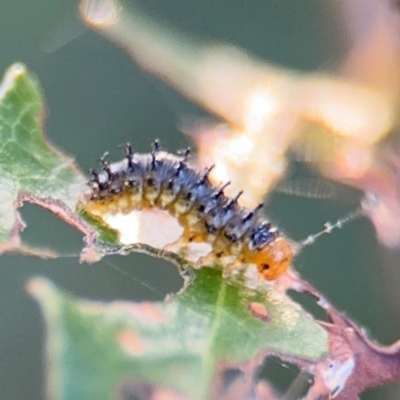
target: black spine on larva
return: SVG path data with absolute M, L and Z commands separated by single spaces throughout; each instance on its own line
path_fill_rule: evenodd
M 207 228 L 209 232 L 215 232 L 226 227 L 229 222 L 239 212 L 241 208 L 237 203 L 238 199 L 243 192 L 239 192 L 233 199 L 229 199 L 222 195 L 217 194 L 222 192 L 220 191 L 216 193 L 220 199 L 221 197 L 221 203 L 216 205 L 207 215 L 205 219 Z
M 210 182 L 209 175 L 214 166 L 210 167 L 201 173 L 191 168 L 187 163 L 190 153 L 190 149 L 186 150 L 183 156 L 176 156 L 160 151 L 159 143 L 155 140 L 151 154 L 140 154 L 134 153 L 130 144 L 126 144 L 126 157 L 121 161 L 109 164 L 105 159 L 106 154 L 101 158 L 102 170 L 98 172 L 92 170 L 89 185 L 91 189 L 91 201 L 104 200 L 122 192 L 128 188 L 137 189 L 139 193 L 143 193 L 139 188 L 151 187 L 158 197 L 165 189 L 172 195 L 171 203 L 180 198 L 192 204 L 190 209 L 195 208 L 202 214 L 205 227 L 210 233 L 223 235 L 228 241 L 235 242 L 242 239 L 247 242 L 250 250 L 259 250 L 271 243 L 279 236 L 279 232 L 267 221 L 258 214 L 263 205 L 261 204 L 252 211 L 240 206 L 237 201 L 242 192 L 233 198 L 229 198 L 224 195 L 224 190 L 230 183 L 217 187 Z M 154 201 L 156 207 L 157 203 L 157 197 Z
M 250 247 L 257 250 L 261 249 L 266 246 L 272 242 L 277 238 L 279 234 L 277 230 L 273 228 L 271 230 L 271 224 L 263 220 L 259 225 L 255 226 L 250 233 L 249 239 Z
M 127 143 L 125 147 L 126 152 L 127 166 L 127 173 L 133 172 L 135 165 L 133 159 L 134 152 L 130 143 Z
M 151 169 L 154 170 L 157 168 L 157 164 L 158 162 L 157 158 L 157 154 L 159 151 L 159 141 L 156 139 L 153 144 L 153 150 L 151 154 Z
M 234 216 L 224 228 L 224 236 L 231 241 L 235 242 L 239 240 L 244 237 L 248 232 L 256 226 L 257 222 L 251 219 L 246 219 L 247 214 L 250 212 L 246 209 L 241 208 Z

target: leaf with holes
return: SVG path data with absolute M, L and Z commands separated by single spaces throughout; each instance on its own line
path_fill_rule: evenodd
M 63 295 L 49 284 L 41 282 L 30 285 L 32 292 L 39 299 L 48 323 L 48 393 L 50 398 L 111 398 L 117 392 L 144 390 L 166 391 L 194 399 L 207 398 L 213 387 L 217 388 L 224 368 L 251 365 L 255 368 L 267 353 L 282 353 L 288 356 L 318 360 L 327 352 L 327 333 L 284 294 L 280 294 L 271 288 L 266 292 L 248 289 L 240 282 L 222 278 L 220 270 L 205 269 L 195 272 L 193 284 L 185 291 L 164 304 L 91 304 Z M 21 224 L 16 209 L 25 200 L 41 205 L 87 233 L 83 228 L 85 224 L 75 212 L 75 205 L 85 179 L 69 160 L 47 142 L 42 132 L 43 102 L 38 85 L 21 64 L 14 64 L 6 73 L 0 91 L 0 133 L 1 137 L 0 162 L 1 173 L 0 188 L 2 199 L 0 211 L 2 250 L 21 249 L 18 234 Z M 99 236 L 103 228 L 92 221 Z
M 262 290 L 249 290 L 240 282 L 223 278 L 219 270 L 204 268 L 193 273 L 193 281 L 185 290 L 163 303 L 91 302 L 75 298 L 60 291 L 45 280 L 32 280 L 28 287 L 29 292 L 39 301 L 47 323 L 48 334 L 47 347 L 47 359 L 51 360 L 48 379 L 49 398 L 77 399 L 136 398 L 153 398 L 156 394 L 167 393 L 175 399 L 207 399 L 214 395 L 218 397 L 229 389 L 224 381 L 224 371 L 234 368 L 247 373 L 249 378 L 268 354 L 280 354 L 285 359 L 303 359 L 317 361 L 328 353 L 328 336 L 325 330 L 286 296 L 270 288 Z M 247 385 L 240 385 L 250 395 L 254 384 L 253 379 L 247 379 Z
M 24 201 L 30 201 L 49 209 L 73 223 L 75 218 L 72 212 L 76 202 L 77 195 L 82 189 L 84 178 L 72 162 L 48 143 L 43 135 L 42 122 L 44 112 L 43 99 L 38 84 L 22 64 L 14 64 L 7 71 L 0 86 L 0 239 L 0 251 L 15 249 L 20 246 L 18 233 L 23 225 L 16 210 Z

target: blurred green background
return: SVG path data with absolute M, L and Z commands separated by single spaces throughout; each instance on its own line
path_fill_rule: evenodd
M 188 140 L 175 128 L 180 115 L 205 115 L 173 91 L 139 69 L 123 51 L 82 26 L 76 18 L 77 3 L 63 0 L 1 0 L 0 5 L 0 70 L 4 71 L 13 61 L 22 61 L 38 76 L 46 96 L 47 110 L 45 129 L 50 140 L 74 158 L 84 171 L 95 165 L 100 155 L 109 150 L 111 159 L 118 159 L 122 153 L 122 145 L 129 140 L 137 150 L 147 152 L 153 138 L 160 138 L 165 147 L 172 150 L 187 146 Z M 82 247 L 82 236 L 47 212 L 31 205 L 25 205 L 21 212 L 28 225 L 22 236 L 30 244 L 49 247 L 71 257 L 48 261 L 35 258 L 5 255 L 0 260 L 0 399 L 40 399 L 44 397 L 43 323 L 38 307 L 23 289 L 31 277 L 44 276 L 78 296 L 100 300 L 126 299 L 134 301 L 147 300 L 161 300 L 165 294 L 177 291 L 182 281 L 173 265 L 141 255 L 109 258 L 94 265 L 80 265 L 76 256 Z M 264 59 L 290 67 L 307 71 L 333 66 L 337 61 L 341 42 L 326 0 L 250 0 L 141 0 L 141 4 L 149 13 L 193 35 L 231 42 Z M 325 237 L 298 256 L 294 265 L 339 308 L 344 310 L 381 343 L 390 344 L 400 336 L 399 253 L 387 250 L 376 242 L 372 225 L 366 219 L 360 219 Z M 357 198 L 352 190 L 345 190 L 345 200 L 320 201 L 278 194 L 274 195 L 267 207 L 268 215 L 292 238 L 299 239 L 319 230 L 327 220 L 334 221 L 357 206 Z M 400 384 L 393 384 L 362 395 L 363 400 L 400 399 Z M 300 177 L 309 174 L 303 167 L 293 166 L 293 173 Z

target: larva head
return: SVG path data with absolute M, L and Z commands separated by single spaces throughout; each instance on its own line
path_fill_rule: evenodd
M 280 236 L 263 248 L 257 251 L 254 258 L 254 261 L 261 276 L 267 280 L 275 280 L 285 273 L 292 261 L 293 255 L 293 250 L 289 242 Z

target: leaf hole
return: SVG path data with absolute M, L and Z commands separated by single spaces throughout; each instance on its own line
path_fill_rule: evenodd
M 302 308 L 309 313 L 316 319 L 322 321 L 328 322 L 330 321 L 324 309 L 319 305 L 314 297 L 307 293 L 303 292 L 298 292 L 294 290 L 289 290 L 287 293 L 289 297 L 290 297 L 296 302 L 301 305 Z
M 312 375 L 302 371 L 295 365 L 290 363 L 284 362 L 277 357 L 271 356 L 265 359 L 257 374 L 256 380 L 259 382 L 263 381 L 268 383 L 269 386 L 272 386 L 272 389 L 280 395 L 284 395 L 284 400 L 296 400 L 304 397 L 313 383 L 313 379 Z
M 21 235 L 22 243 L 50 250 L 61 255 L 54 260 L 43 261 L 43 266 L 46 270 L 46 275 L 50 277 L 62 287 L 78 296 L 93 298 L 105 301 L 117 299 L 121 300 L 144 301 L 163 301 L 167 295 L 178 292 L 183 287 L 183 280 L 176 266 L 165 260 L 144 254 L 132 253 L 126 256 L 106 256 L 94 264 L 78 264 L 80 253 L 84 246 L 83 235 L 50 212 L 36 205 L 26 203 L 19 211 L 27 226 Z M 61 263 L 63 270 L 49 267 L 55 263 Z
M 125 287 L 126 291 L 124 298 L 135 301 L 163 301 L 167 295 L 174 294 L 183 288 L 184 281 L 176 266 L 165 260 L 145 254 L 136 253 L 132 253 L 126 256 L 112 256 L 106 257 L 95 264 L 112 271 L 117 281 L 124 281 L 117 284 L 120 290 Z M 114 298 L 122 298 L 114 294 Z
M 62 254 L 67 252 L 72 253 L 79 254 L 83 246 L 83 235 L 78 231 L 57 217 L 51 212 L 39 206 L 28 203 L 24 203 L 23 207 L 18 210 L 22 218 L 27 227 L 21 233 L 22 243 L 51 250 Z

